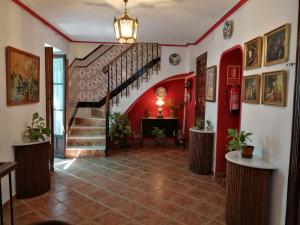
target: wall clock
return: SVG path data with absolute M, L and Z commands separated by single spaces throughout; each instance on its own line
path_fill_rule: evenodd
M 231 36 L 233 32 L 233 21 L 231 20 L 227 20 L 224 24 L 223 31 L 223 35 L 224 39 L 229 39 Z
M 166 89 L 164 87 L 160 87 L 156 89 L 156 94 L 158 98 L 164 98 L 166 94 Z
M 169 58 L 169 60 L 170 64 L 174 65 L 174 66 L 179 64 L 181 60 L 181 57 L 176 53 L 172 54 L 171 54 Z

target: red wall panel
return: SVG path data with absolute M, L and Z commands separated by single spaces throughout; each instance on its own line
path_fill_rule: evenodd
M 176 103 L 184 100 L 184 79 L 166 81 L 152 87 L 141 96 L 129 110 L 127 113 L 131 124 L 132 130 L 136 132 L 140 132 L 140 126 L 142 117 L 144 117 L 144 111 L 149 109 L 151 117 L 156 117 L 158 111 L 158 107 L 156 104 L 157 98 L 155 92 L 157 88 L 161 86 L 167 89 L 167 93 L 164 99 L 165 103 L 163 107 L 163 113 L 164 117 L 170 117 L 170 111 L 167 105 L 168 100 L 171 99 Z M 178 114 L 179 122 L 179 128 L 182 129 L 183 119 L 183 109 L 181 109 Z
M 189 128 L 193 127 L 195 124 L 195 114 L 196 96 L 196 78 L 195 76 L 187 79 L 187 82 L 191 82 L 192 84 L 192 88 L 188 89 L 187 88 L 187 93 L 191 95 L 191 97 L 190 102 L 187 98 L 186 103 L 186 113 L 185 130 L 185 134 L 186 140 L 189 140 Z

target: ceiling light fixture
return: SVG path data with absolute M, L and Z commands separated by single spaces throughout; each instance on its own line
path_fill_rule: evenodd
M 114 26 L 116 38 L 121 44 L 128 43 L 126 44 L 131 44 L 135 42 L 137 38 L 138 26 L 138 22 L 137 18 L 130 17 L 128 14 L 127 10 L 127 6 L 128 0 L 124 0 L 125 6 L 125 10 L 122 16 L 118 18 L 115 17 L 114 20 Z

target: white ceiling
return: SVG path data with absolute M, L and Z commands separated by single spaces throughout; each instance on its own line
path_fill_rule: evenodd
M 129 0 L 128 5 L 129 14 L 138 18 L 140 25 L 138 36 L 138 41 L 143 42 L 157 42 L 163 44 L 180 44 L 193 43 L 203 34 L 219 19 L 239 1 L 237 0 Z M 112 25 L 114 16 L 118 17 L 122 14 L 124 6 L 123 0 L 20 0 L 26 5 L 57 28 L 62 32 L 75 41 L 86 41 L 113 42 L 115 41 L 113 25 Z

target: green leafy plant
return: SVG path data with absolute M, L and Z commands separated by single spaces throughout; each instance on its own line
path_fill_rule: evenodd
M 41 117 L 38 112 L 37 112 L 33 114 L 31 123 L 27 125 L 26 124 L 26 129 L 24 130 L 22 134 L 22 138 L 24 142 L 28 142 L 45 141 L 47 136 L 48 137 L 49 137 L 51 133 L 51 130 L 45 126 L 44 120 L 45 119 Z
M 205 121 L 206 125 L 206 129 L 210 130 L 213 129 L 213 126 L 210 120 L 207 120 Z
M 205 127 L 205 120 L 201 119 L 202 118 L 197 118 L 196 121 L 196 126 L 199 130 L 203 130 Z
M 228 144 L 227 147 L 228 151 L 232 151 L 237 150 L 243 151 L 243 150 L 247 145 L 247 141 L 252 141 L 249 137 L 253 134 L 245 131 L 240 131 L 240 132 L 236 129 L 231 129 L 233 128 L 229 129 L 228 130 L 228 137 L 226 137 L 231 139 Z
M 155 140 L 155 143 L 157 146 L 161 146 L 165 144 L 165 138 L 164 129 L 160 129 L 157 127 L 153 127 L 152 132 L 151 130 L 151 135 L 154 136 Z
M 179 110 L 183 108 L 185 104 L 184 101 L 179 101 L 175 103 L 172 99 L 169 99 L 167 103 L 168 108 L 169 106 L 170 112 L 171 117 L 176 118 Z
M 131 129 L 129 120 L 127 115 L 120 112 L 116 112 L 114 113 L 109 115 L 109 135 L 114 144 L 118 145 L 122 148 L 126 148 L 128 147 L 127 143 L 127 139 L 128 137 L 131 133 Z

